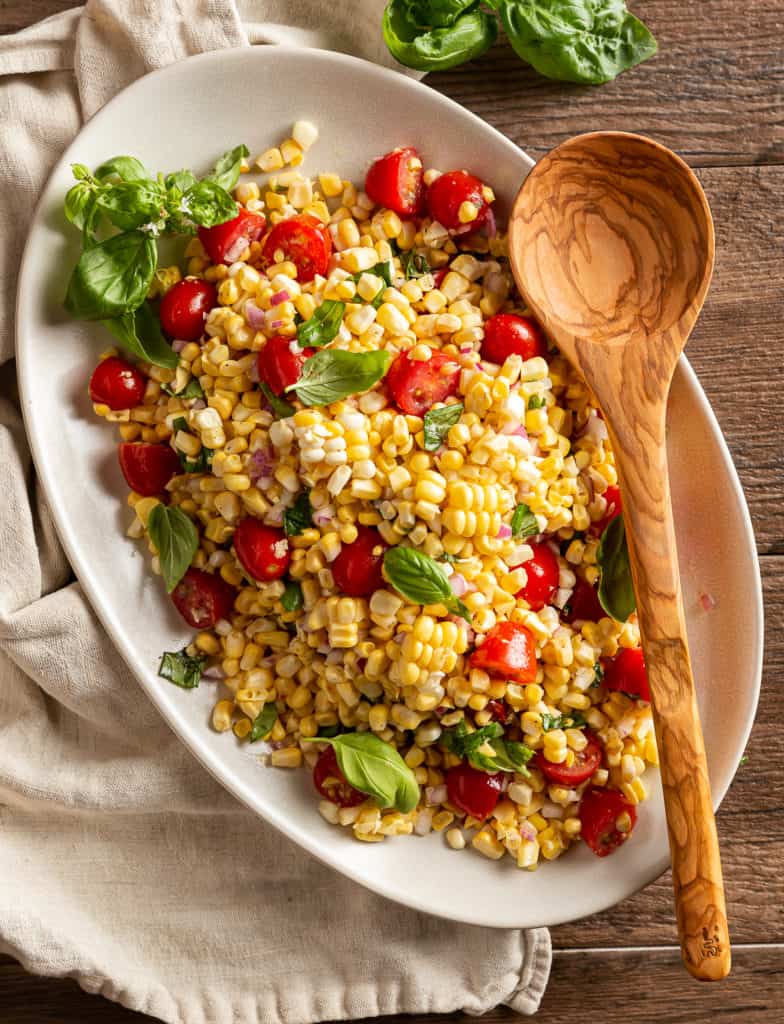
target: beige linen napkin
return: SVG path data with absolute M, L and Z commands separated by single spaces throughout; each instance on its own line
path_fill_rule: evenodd
M 224 1024 L 303 1022 L 411 1012 L 484 1011 L 502 1001 L 523 1014 L 536 1011 L 551 965 L 549 935 L 544 928 L 526 933 L 457 926 L 389 903 L 322 866 L 224 793 L 175 738 L 135 682 L 98 623 L 71 573 L 38 488 L 13 392 L 13 308 L 17 270 L 30 216 L 50 168 L 82 123 L 118 89 L 153 68 L 203 50 L 285 40 L 346 50 L 390 64 L 378 31 L 382 1 L 250 0 L 92 0 L 87 5 L 0 40 L 0 640 L 0 948 L 39 974 L 74 977 L 84 988 L 169 1022 Z

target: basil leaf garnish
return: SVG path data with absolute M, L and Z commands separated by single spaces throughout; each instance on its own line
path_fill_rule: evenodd
M 545 406 L 546 405 L 546 401 L 543 396 L 534 395 L 529 398 L 527 406 L 527 410 L 536 410 Z
M 636 601 L 632 581 L 628 550 L 623 517 L 617 514 L 608 524 L 602 535 L 597 554 L 597 562 L 601 570 L 598 594 L 600 604 L 610 617 L 620 622 L 626 621 L 636 608 Z
M 144 302 L 157 265 L 157 250 L 154 240 L 141 231 L 126 231 L 98 243 L 83 252 L 71 276 L 65 300 L 65 309 L 79 319 L 93 320 L 119 316 L 133 311 Z
M 308 490 L 301 492 L 292 507 L 284 510 L 283 515 L 283 525 L 287 536 L 297 536 L 312 525 L 312 511 Z
M 324 300 L 309 319 L 300 324 L 297 329 L 297 342 L 301 348 L 320 348 L 330 343 L 338 334 L 345 310 L 345 302 L 333 300 Z
M 198 549 L 199 542 L 197 529 L 191 519 L 177 507 L 158 504 L 150 512 L 147 524 L 147 531 L 158 553 L 161 571 L 168 592 L 171 593 L 187 571 Z
M 526 766 L 534 752 L 524 744 L 516 741 L 508 741 L 503 738 L 503 729 L 499 723 L 493 722 L 472 732 L 468 730 L 465 721 L 461 721 L 453 729 L 445 730 L 441 737 L 441 743 L 449 751 L 460 757 L 465 758 L 475 767 L 492 772 L 505 771 L 528 775 Z M 487 744 L 492 748 L 493 754 L 486 753 L 478 749 Z
M 222 189 L 229 191 L 235 187 L 241 173 L 240 169 L 243 161 L 249 154 L 249 150 L 244 144 L 240 144 L 222 155 L 216 163 L 213 170 L 206 180 L 213 181 Z
M 510 525 L 513 537 L 526 537 L 535 535 L 539 533 L 539 527 L 535 516 L 526 504 L 521 503 L 516 506 L 513 514 Z
M 395 748 L 370 732 L 343 733 L 332 737 L 316 737 L 313 741 L 329 743 L 333 747 L 341 771 L 351 786 L 373 798 L 381 808 L 392 807 L 403 813 L 411 812 L 417 805 L 420 797 L 420 788 L 412 771 Z
M 409 0 L 391 0 L 385 9 L 382 24 L 383 36 L 389 50 L 401 64 L 423 71 L 446 70 L 479 56 L 489 48 L 497 37 L 497 24 L 494 16 L 474 3 L 469 4 L 464 0 L 457 0 L 455 16 L 443 16 L 447 6 L 426 1 L 415 5 Z
M 557 729 L 579 728 L 587 724 L 585 718 L 577 711 L 555 715 L 545 713 L 542 714 L 542 731 L 546 732 Z
M 303 604 L 303 598 L 302 589 L 300 583 L 296 581 L 290 581 L 286 584 L 284 592 L 280 599 L 281 604 L 285 611 L 290 612 L 298 610 Z
M 161 388 L 166 394 L 183 399 L 200 398 L 204 398 L 204 392 L 198 379 L 193 377 L 186 385 L 182 391 L 176 392 L 166 384 L 162 384 Z
M 332 738 L 338 735 L 341 727 L 339 723 L 319 727 L 317 735 L 319 739 Z
M 83 230 L 92 214 L 92 209 L 97 199 L 97 195 L 94 189 L 88 182 L 80 180 L 67 192 L 64 203 L 64 210 L 67 220 L 79 229 Z
M 117 156 L 101 164 L 94 173 L 94 177 L 101 182 L 115 182 L 119 181 L 134 182 L 150 181 L 150 175 L 144 166 L 137 158 L 129 156 Z M 73 165 L 82 169 L 84 165 Z
M 353 395 L 366 392 L 384 376 L 391 358 L 389 351 L 381 350 L 357 353 L 334 349 L 318 351 L 304 362 L 300 378 L 296 383 L 287 387 L 286 391 L 296 391 L 297 397 L 307 406 L 320 406 L 327 405 Z
M 285 419 L 291 417 L 296 411 L 295 407 L 274 393 L 266 382 L 261 381 L 260 388 L 270 406 L 270 407 L 276 419 Z
M 238 205 L 229 193 L 214 181 L 206 179 L 192 186 L 185 194 L 182 199 L 182 209 L 197 225 L 209 228 L 233 219 L 238 213 Z
M 97 205 L 99 212 L 104 214 L 113 225 L 123 231 L 130 231 L 145 224 L 158 221 L 161 217 L 165 197 L 162 188 L 154 182 L 140 181 L 121 181 L 109 188 L 104 189 L 98 194 Z
M 118 317 L 102 321 L 103 324 L 125 348 L 143 360 L 152 364 L 171 369 L 176 368 L 179 362 L 179 356 L 173 350 L 162 333 L 159 319 L 145 300 L 136 310 Z
M 430 267 L 426 256 L 413 250 L 410 250 L 402 253 L 400 257 L 401 267 L 405 275 L 408 280 L 420 277 L 430 272 Z
M 206 662 L 206 656 L 191 656 L 186 653 L 186 648 L 178 652 L 164 652 L 158 670 L 159 676 L 183 688 L 194 688 L 198 686 L 203 668 Z
M 167 190 L 172 190 L 176 189 L 180 194 L 184 193 L 198 181 L 195 176 L 190 170 L 185 169 L 171 173 L 165 177 L 164 183 Z
M 249 742 L 255 742 L 268 736 L 276 722 L 278 715 L 277 706 L 275 701 L 269 701 L 264 704 L 262 709 L 254 719 L 249 737 Z
M 423 446 L 426 451 L 436 451 L 442 444 L 452 426 L 458 423 L 464 410 L 463 403 L 456 403 L 436 409 L 431 409 L 424 415 L 424 441 Z
M 422 605 L 445 604 L 450 611 L 470 621 L 470 614 L 467 608 L 453 593 L 447 577 L 440 565 L 427 555 L 410 547 L 396 546 L 387 550 L 384 556 L 383 565 L 384 574 L 389 583 L 400 593 L 411 601 Z

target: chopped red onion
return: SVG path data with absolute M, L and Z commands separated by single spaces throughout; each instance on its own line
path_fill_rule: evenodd
M 224 263 L 229 264 L 237 261 L 249 245 L 250 239 L 246 234 L 241 234 L 227 250 L 223 259 Z
M 244 312 L 249 325 L 256 331 L 260 330 L 264 327 L 265 319 L 265 313 L 252 301 L 245 302 Z
M 269 325 L 271 329 L 278 329 L 283 326 L 283 319 L 273 319 Z
M 327 505 L 314 511 L 312 517 L 315 524 L 319 526 L 329 526 L 332 521 L 335 514 L 335 509 L 333 505 Z
M 521 437 L 528 440 L 529 435 L 524 425 L 520 424 L 514 431 L 514 435 Z
M 538 832 L 533 824 L 526 820 L 522 822 L 519 827 L 519 831 L 523 839 L 528 840 L 534 840 L 537 838 Z
M 206 408 L 206 402 L 202 398 L 198 398 L 192 401 L 191 409 L 198 410 Z
M 275 463 L 275 458 L 274 454 L 270 448 L 261 448 L 256 450 L 252 453 L 248 462 L 248 474 L 252 481 L 256 481 L 263 477 L 271 477 L 274 471 Z
M 187 343 L 184 339 L 174 339 L 171 344 L 173 351 L 179 354 Z
M 426 787 L 425 793 L 426 805 L 431 806 L 439 805 L 448 799 L 447 787 L 443 784 L 431 787 Z
M 415 834 L 422 836 L 428 835 L 431 830 L 432 820 L 432 812 L 425 810 L 421 810 L 415 818 L 414 829 Z
M 705 592 L 700 595 L 700 602 L 703 609 L 708 612 L 714 609 L 717 605 L 717 601 L 712 594 Z
M 459 350 L 461 354 L 469 354 L 473 352 L 473 345 L 469 343 L 460 345 Z
M 202 672 L 201 678 L 211 680 L 221 680 L 225 678 L 225 674 L 220 665 L 212 665 Z
M 511 526 L 505 524 L 501 524 L 496 535 L 497 539 L 508 539 L 512 537 L 512 531 Z
M 449 578 L 449 582 L 454 595 L 459 598 L 466 594 L 468 587 L 467 581 L 463 575 L 459 573 L 454 573 Z
M 290 296 L 288 292 L 284 290 L 282 290 L 272 295 L 270 301 L 270 305 L 274 307 L 282 303 L 290 300 Z

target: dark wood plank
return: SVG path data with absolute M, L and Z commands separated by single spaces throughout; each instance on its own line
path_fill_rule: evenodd
M 71 0 L 0 0 L 0 35 L 16 31 L 51 15 L 79 5 Z
M 428 84 L 473 110 L 536 158 L 573 133 L 609 128 L 643 132 L 684 154 L 694 165 L 780 163 L 784 157 L 784 132 L 781 101 L 784 66 L 780 0 L 756 0 L 745 4 L 716 0 L 686 4 L 678 0 L 649 0 L 630 4 L 656 35 L 660 50 L 655 58 L 599 88 L 583 87 L 545 80 L 523 64 L 504 40 L 474 64 L 428 76 Z

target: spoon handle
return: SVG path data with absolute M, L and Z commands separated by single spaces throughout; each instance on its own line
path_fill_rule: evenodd
M 687 642 L 670 494 L 663 408 L 646 423 L 612 438 L 620 475 L 626 530 L 660 760 L 660 768 L 668 827 L 679 938 L 685 967 L 698 980 L 719 980 L 728 974 L 732 963 L 719 849 L 703 740 Z

